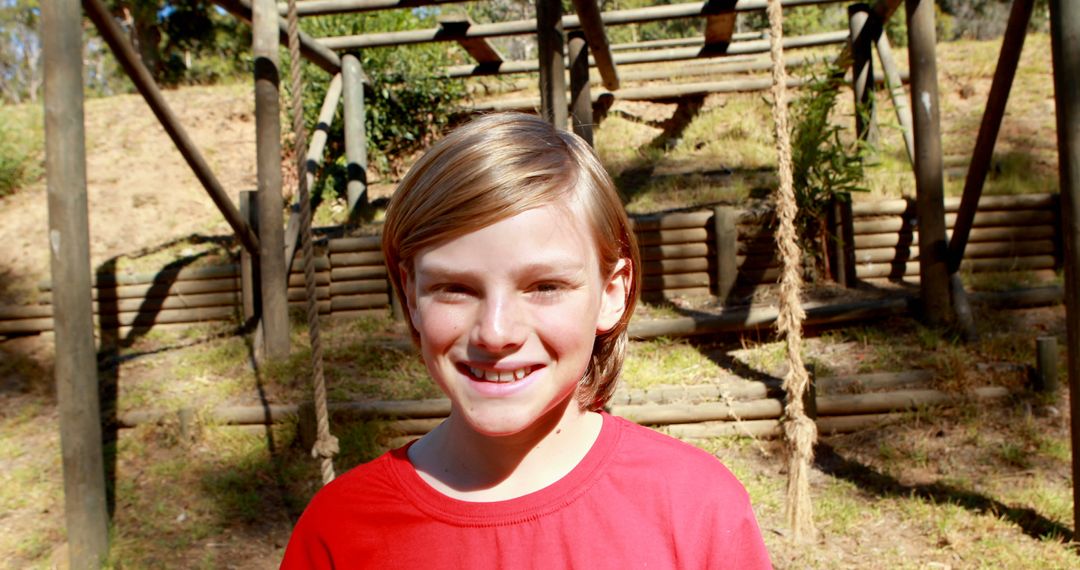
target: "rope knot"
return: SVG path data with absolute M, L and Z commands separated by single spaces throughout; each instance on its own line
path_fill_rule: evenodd
M 327 434 L 327 435 L 318 437 L 311 451 L 312 457 L 317 458 L 332 459 L 339 451 L 339 441 L 335 436 Z

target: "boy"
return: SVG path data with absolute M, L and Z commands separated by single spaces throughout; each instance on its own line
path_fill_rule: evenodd
M 408 173 L 391 201 L 384 228 L 383 249 L 392 280 L 429 373 L 451 401 L 451 416 L 427 436 L 344 474 L 317 494 L 296 526 L 282 568 L 770 568 L 770 564 L 744 488 L 714 457 L 693 447 L 601 412 L 618 378 L 626 346 L 626 329 L 639 293 L 640 263 L 632 231 L 611 180 L 584 141 L 527 114 L 488 115 L 460 128 L 434 146 Z

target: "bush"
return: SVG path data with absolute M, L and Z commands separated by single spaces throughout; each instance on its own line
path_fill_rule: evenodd
M 21 188 L 39 179 L 42 174 L 42 143 L 41 110 L 36 104 L 16 107 L 0 107 L 0 197 L 12 194 Z
M 843 72 L 836 68 L 830 68 L 806 87 L 798 100 L 793 104 L 792 151 L 794 189 L 798 206 L 796 224 L 802 250 L 808 253 L 808 260 L 812 260 L 814 269 L 824 269 L 826 276 L 832 276 L 825 252 L 825 246 L 830 236 L 827 222 L 829 209 L 835 200 L 850 200 L 850 192 L 867 191 L 861 185 L 864 179 L 863 158 L 867 150 L 866 142 L 845 143 L 841 137 L 842 128 L 830 120 L 843 79 Z
M 457 102 L 465 93 L 463 82 L 436 78 L 439 68 L 464 60 L 458 54 L 456 45 L 434 43 L 400 47 L 366 49 L 357 54 L 363 69 L 372 82 L 372 90 L 365 94 L 365 127 L 369 165 L 382 174 L 399 173 L 405 157 L 429 144 L 446 127 Z M 300 25 L 314 37 L 336 36 L 435 26 L 432 12 L 394 11 L 357 16 L 327 16 L 303 19 Z M 328 141 L 328 155 L 341 157 L 334 162 L 326 164 L 313 191 L 316 197 L 329 193 L 344 195 L 346 183 L 343 122 L 340 105 Z M 310 64 L 305 64 L 304 114 L 309 133 L 313 129 L 329 82 L 325 72 Z M 282 65 L 283 75 L 287 74 L 288 64 L 286 60 Z

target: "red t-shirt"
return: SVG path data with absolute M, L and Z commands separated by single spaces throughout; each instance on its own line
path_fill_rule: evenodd
M 690 445 L 604 413 L 601 433 L 587 455 L 568 475 L 542 490 L 511 500 L 482 503 L 457 500 L 437 492 L 420 478 L 407 457 L 407 447 L 394 450 L 341 476 L 315 495 L 293 531 L 281 568 L 453 568 L 457 569 L 580 568 L 720 568 L 749 569 L 772 568 L 745 489 L 715 457 Z

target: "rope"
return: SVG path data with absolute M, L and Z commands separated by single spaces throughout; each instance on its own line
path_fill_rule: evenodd
M 306 172 L 306 160 L 307 136 L 304 122 L 302 90 L 301 59 L 296 0 L 288 0 L 288 42 L 289 46 L 292 114 L 292 128 L 294 135 L 294 152 L 297 162 L 298 199 L 300 206 L 300 232 L 305 284 L 307 317 L 311 352 L 317 437 L 311 452 L 313 457 L 320 459 L 323 484 L 327 484 L 335 478 L 333 458 L 339 451 L 338 440 L 330 432 L 326 389 L 323 368 L 322 348 L 320 339 L 311 229 L 312 216 Z
M 809 377 L 801 357 L 802 339 L 802 325 L 805 315 L 800 299 L 802 285 L 801 272 L 801 252 L 796 243 L 795 219 L 797 207 L 793 186 L 791 148 L 786 87 L 786 72 L 783 61 L 782 34 L 783 15 L 780 0 L 768 0 L 767 12 L 770 28 L 770 54 L 772 61 L 772 77 L 773 115 L 778 156 L 779 182 L 777 205 L 779 228 L 776 239 L 783 265 L 780 286 L 780 305 L 777 323 L 779 333 L 785 337 L 789 369 L 783 383 L 786 394 L 783 425 L 787 446 L 788 476 L 786 518 L 793 537 L 797 541 L 814 534 L 812 507 L 809 491 L 809 471 L 817 435 L 816 424 L 806 414 L 803 399 L 809 385 Z

